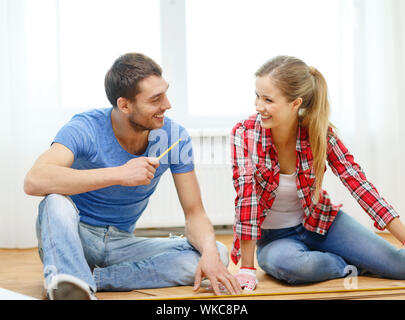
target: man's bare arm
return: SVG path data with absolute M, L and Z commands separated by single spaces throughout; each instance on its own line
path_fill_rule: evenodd
M 194 171 L 186 173 L 173 174 L 176 189 L 185 215 L 186 223 L 186 235 L 189 242 L 201 253 L 201 258 L 196 272 L 194 290 L 197 290 L 200 286 L 202 277 L 206 276 L 210 281 L 215 293 L 219 295 L 219 283 L 221 283 L 233 294 L 241 292 L 240 287 L 236 279 L 229 272 L 220 260 L 219 253 L 216 246 L 215 235 L 213 227 L 206 213 L 202 203 L 200 191 L 197 179 Z
M 147 184 L 153 179 L 155 170 L 159 164 L 156 158 L 138 158 L 130 160 L 126 164 L 117 167 L 83 170 L 79 170 L 71 168 L 74 161 L 74 156 L 71 150 L 59 143 L 54 143 L 51 148 L 41 155 L 26 175 L 24 183 L 24 189 L 25 193 L 35 196 L 43 196 L 53 193 L 68 195 L 76 194 L 95 190 L 115 185 L 122 185 L 131 186 Z

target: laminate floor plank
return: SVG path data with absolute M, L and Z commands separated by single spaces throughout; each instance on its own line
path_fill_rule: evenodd
M 357 287 L 360 291 L 346 291 L 345 279 L 336 279 L 308 285 L 288 285 L 276 280 L 258 268 L 257 274 L 259 281 L 258 287 L 252 294 L 238 297 L 221 296 L 215 297 L 212 292 L 202 288 L 197 292 L 193 292 L 191 286 L 184 286 L 165 288 L 137 290 L 129 292 L 98 292 L 96 295 L 99 300 L 178 299 L 208 299 L 241 300 L 251 299 L 260 300 L 271 300 L 344 299 L 369 300 L 374 299 L 405 300 L 405 281 L 385 279 L 369 276 L 361 276 L 357 278 Z M 37 248 L 31 249 L 0 249 L 0 287 L 39 299 L 44 299 L 43 292 L 43 283 L 42 264 L 38 255 Z M 230 249 L 232 242 L 232 235 L 217 235 L 217 240 L 223 242 Z M 400 243 L 387 233 L 379 234 L 395 246 L 400 247 Z M 239 267 L 230 263 L 228 269 L 233 273 L 237 272 Z

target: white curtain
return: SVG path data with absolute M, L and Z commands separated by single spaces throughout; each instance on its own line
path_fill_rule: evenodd
M 23 248 L 36 246 L 35 221 L 40 198 L 27 196 L 23 191 L 24 176 L 40 153 L 47 149 L 56 132 L 72 114 L 61 109 L 58 16 L 57 0 L 0 0 L 0 148 L 1 152 L 0 163 L 0 248 Z M 405 22 L 399 18 L 405 16 L 405 5 L 403 0 L 342 0 L 342 26 L 340 33 L 342 46 L 341 83 L 341 100 L 346 103 L 333 114 L 332 120 L 340 130 L 341 137 L 363 167 L 368 177 L 387 200 L 400 214 L 405 212 L 405 199 L 402 195 L 401 182 L 405 180 L 405 173 L 402 165 L 405 145 L 401 138 L 405 136 L 405 130 L 401 123 L 405 120 L 404 104 L 400 94 L 405 91 L 405 65 L 403 59 L 405 55 Z M 370 220 L 335 177 L 326 176 L 326 183 L 334 201 L 344 203 L 344 209 L 366 225 L 371 226 Z
M 341 98 L 343 102 L 342 106 L 338 112 L 333 114 L 332 119 L 340 131 L 340 135 L 357 161 L 363 168 L 369 180 L 376 186 L 380 193 L 396 210 L 400 215 L 405 213 L 405 199 L 401 182 L 405 180 L 405 172 L 403 168 L 405 143 L 403 139 L 405 132 L 403 123 L 405 119 L 405 103 L 401 96 L 405 89 L 405 26 L 404 19 L 399 19 L 405 15 L 405 1 L 399 0 L 342 0 L 341 4 L 342 8 L 341 53 L 344 63 L 341 67 Z M 329 172 L 325 183 L 333 189 L 333 200 L 344 203 L 343 209 L 351 214 L 366 226 L 372 227 L 372 222 L 354 200 L 348 194 L 345 188 L 333 178 Z
M 109 106 L 99 104 L 105 97 L 103 86 L 97 91 L 90 75 L 94 75 L 94 65 L 100 64 L 100 56 L 104 57 L 102 66 L 98 68 L 97 81 L 102 83 L 104 74 L 114 59 L 120 54 L 131 51 L 141 51 L 141 48 L 159 60 L 160 56 L 159 21 L 159 2 L 147 0 L 122 0 L 113 2 L 108 0 L 67 1 L 57 0 L 0 0 L 0 112 L 0 148 L 1 152 L 0 163 L 1 176 L 0 193 L 0 248 L 24 248 L 36 246 L 35 224 L 38 205 L 42 198 L 28 196 L 23 193 L 23 181 L 25 175 L 39 155 L 47 149 L 58 130 L 73 114 L 91 108 Z M 76 98 L 83 105 L 72 105 L 74 90 L 78 91 L 85 86 L 92 95 L 98 94 L 90 105 L 88 100 Z M 73 81 L 68 69 L 72 64 L 75 69 L 91 70 Z M 92 15 L 97 11 L 96 6 L 103 10 L 89 22 L 82 14 Z M 135 8 L 142 8 L 142 15 L 136 18 Z M 151 23 L 148 34 L 142 31 L 147 23 Z M 61 9 L 65 10 L 64 20 L 61 24 Z M 77 25 L 80 25 L 87 30 L 77 30 Z M 65 32 L 71 22 L 70 33 Z
M 0 163 L 1 176 L 0 193 L 0 247 L 7 248 L 20 248 L 36 246 L 35 223 L 37 208 L 40 198 L 26 196 L 23 191 L 23 180 L 26 173 L 32 165 L 36 157 L 48 148 L 51 140 L 57 129 L 65 119 L 60 112 L 59 101 L 57 38 L 56 18 L 57 18 L 56 2 L 51 0 L 46 1 L 0 0 L 0 37 L 1 41 L 0 60 L 1 69 L 0 76 L 0 148 L 1 152 Z

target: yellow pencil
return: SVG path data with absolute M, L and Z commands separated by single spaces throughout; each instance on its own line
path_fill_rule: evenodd
M 158 157 L 158 161 L 159 160 L 164 156 L 174 147 L 181 141 L 181 138 L 171 146 L 163 153 Z

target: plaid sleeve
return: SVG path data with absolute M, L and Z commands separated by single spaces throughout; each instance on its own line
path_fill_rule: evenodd
M 354 157 L 352 156 L 339 138 L 332 132 L 328 137 L 328 162 L 334 174 L 340 178 L 340 179 L 367 214 L 375 221 L 374 226 L 380 230 L 384 230 L 387 224 L 394 218 L 399 216 L 395 211 L 378 192 L 371 182 L 369 182 L 360 166 L 354 161 Z
M 261 233 L 259 224 L 262 208 L 258 203 L 256 193 L 256 188 L 254 180 L 254 166 L 252 165 L 251 154 L 248 147 L 249 143 L 247 133 L 243 126 L 239 123 L 232 131 L 230 140 L 231 144 L 233 179 L 234 187 L 236 191 L 235 206 L 234 239 L 233 248 L 231 254 L 232 259 L 236 265 L 240 257 L 240 240 L 255 240 L 260 238 Z

